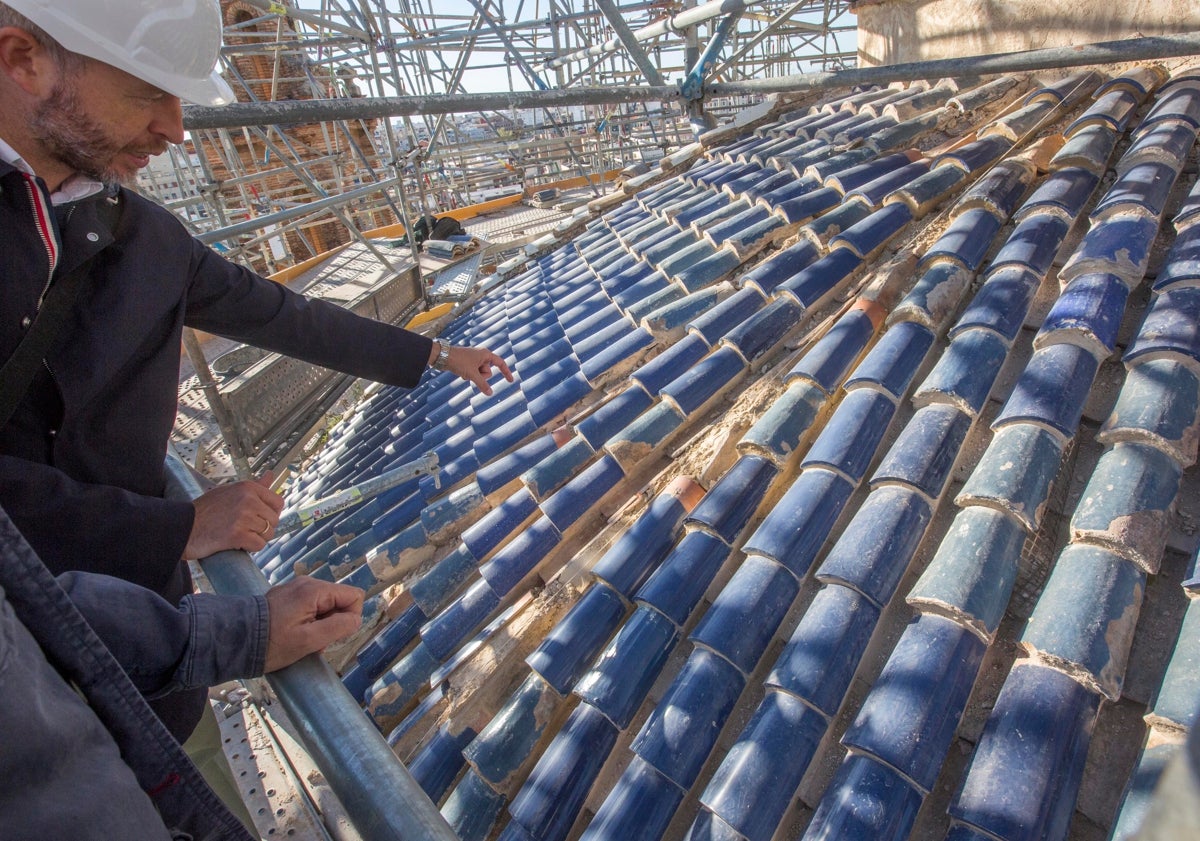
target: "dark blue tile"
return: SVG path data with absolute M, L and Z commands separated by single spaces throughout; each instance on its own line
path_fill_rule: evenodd
M 1157 235 L 1159 226 L 1157 218 L 1133 214 L 1119 214 L 1095 220 L 1078 247 L 1059 273 L 1060 282 L 1067 282 L 1083 274 L 1098 272 L 1109 272 L 1119 276 L 1132 287 L 1142 280 L 1149 260 L 1151 247 Z
M 1070 219 L 1078 218 L 1099 182 L 1099 175 L 1091 170 L 1080 167 L 1064 167 L 1048 175 L 1021 207 L 1022 216 L 1044 211 L 1060 213 Z
M 912 212 L 908 206 L 902 203 L 890 203 L 873 212 L 867 217 L 830 239 L 830 248 L 846 247 L 862 258 L 872 256 L 903 229 L 913 218 Z
M 576 707 L 541 757 L 509 808 L 513 821 L 527 829 L 531 837 L 544 841 L 563 841 L 583 806 L 586 796 L 616 742 L 619 730 L 593 707 L 584 703 Z
M 1113 88 L 1102 93 L 1098 92 L 1092 105 L 1063 131 L 1068 137 L 1084 126 L 1097 123 L 1111 127 L 1114 131 L 1123 132 L 1143 99 L 1142 95 L 1137 94 L 1131 90 L 1120 88 Z
M 1028 269 L 1039 277 L 1046 275 L 1052 266 L 1053 260 L 1070 227 L 1070 222 L 1060 216 L 1042 213 L 1025 217 L 1019 222 L 990 263 L 989 272 L 1006 265 L 1013 265 Z
M 665 292 L 670 292 L 676 289 L 666 278 L 662 273 L 656 270 L 641 280 L 613 296 L 613 301 L 620 307 L 626 310 L 632 315 L 642 302 L 661 296 Z
M 906 153 L 894 153 L 857 163 L 848 167 L 840 168 L 842 155 L 814 166 L 817 172 L 824 171 L 830 173 L 824 177 L 824 185 L 835 188 L 844 195 L 879 178 L 911 164 L 912 161 Z
M 688 518 L 686 522 L 702 524 L 719 536 L 728 544 L 732 544 L 758 506 L 778 471 L 773 463 L 762 457 L 751 455 L 742 455 L 738 460 L 704 496 Z
M 854 307 L 847 311 L 787 373 L 787 379 L 791 380 L 802 377 L 821 386 L 823 390 L 832 395 L 868 343 L 875 334 L 876 325 L 871 318 L 871 313 L 859 307 Z
M 461 750 L 475 737 L 475 731 L 469 727 L 453 734 L 447 725 L 442 725 L 435 734 L 407 766 L 413 778 L 435 804 L 440 800 L 465 765 Z
M 1097 219 L 1121 211 L 1133 210 L 1160 219 L 1164 211 L 1168 198 L 1182 165 L 1181 159 L 1178 165 L 1156 161 L 1148 161 L 1125 168 L 1094 209 L 1092 217 Z
M 751 206 L 719 223 L 707 226 L 703 233 L 713 245 L 718 247 L 729 238 L 767 218 L 769 214 L 766 209 L 756 206 Z
M 1161 743 L 1144 749 L 1128 781 L 1116 816 L 1113 822 L 1109 837 L 1116 841 L 1134 841 L 1143 825 L 1152 814 L 1158 804 L 1154 796 L 1159 782 L 1170 761 L 1183 750 L 1183 746 L 1175 743 Z
M 1085 403 L 1098 367 L 1097 359 L 1087 350 L 1073 345 L 1062 344 L 1043 347 L 1035 351 L 995 422 L 996 426 L 1017 422 L 1029 422 L 1045 424 L 1067 438 L 1073 437 L 1077 429 Z
M 1065 837 L 1072 816 L 1100 697 L 1060 672 L 1033 665 L 1016 665 L 1010 673 L 985 726 L 962 787 L 949 807 L 950 816 L 998 837 L 1016 840 Z
M 976 328 L 957 333 L 936 364 L 917 389 L 913 399 L 916 405 L 941 404 L 954 407 L 973 418 L 981 411 L 1007 355 L 1007 346 L 1002 338 L 990 330 Z
M 872 207 L 878 208 L 882 203 L 885 197 L 895 190 L 903 187 L 930 171 L 930 160 L 921 159 L 908 164 L 872 180 L 852 190 L 846 195 L 846 199 L 856 198 L 863 201 Z
M 845 384 L 847 391 L 863 387 L 875 389 L 890 395 L 897 401 L 903 397 L 921 365 L 933 342 L 933 334 L 929 329 L 915 322 L 900 322 L 892 325 L 855 369 Z
M 980 207 L 969 209 L 959 214 L 921 258 L 924 266 L 937 259 L 952 260 L 973 272 L 978 270 L 982 264 L 985 256 L 1003 222 L 991 210 Z
M 538 674 L 532 672 L 508 698 L 502 707 L 462 753 L 475 771 L 494 788 L 507 794 L 513 791 L 529 758 L 547 732 L 559 704 L 559 697 Z
M 640 605 L 596 660 L 592 668 L 577 681 L 574 691 L 583 701 L 599 710 L 622 731 L 629 725 L 661 671 L 678 639 L 678 631 L 674 623 L 657 611 Z
M 922 801 L 921 794 L 896 774 L 866 756 L 851 754 L 845 758 L 825 793 L 803 837 L 804 841 L 835 841 L 841 839 L 901 840 L 908 836 Z
M 766 295 L 752 288 L 744 288 L 714 306 L 687 325 L 688 330 L 700 336 L 710 346 L 714 346 L 733 326 L 743 323 L 766 304 Z
M 947 615 L 979 634 L 990 638 L 995 632 L 1006 610 L 1016 576 L 1021 552 L 1027 533 L 1016 519 L 998 510 L 972 505 L 959 512 L 927 568 L 907 596 L 908 603 L 923 612 Z
M 882 160 L 871 149 L 861 147 L 848 150 L 810 162 L 801 174 L 822 181 L 830 177 L 875 160 Z M 845 189 L 850 189 L 880 174 L 908 163 L 907 156 L 897 155 L 879 166 L 859 171 L 850 177 L 854 185 Z
M 652 404 L 653 400 L 642 387 L 634 384 L 604 402 L 593 412 L 575 426 L 576 432 L 594 449 L 601 446 L 612 436 L 625 427 Z
M 1118 442 L 1101 456 L 1090 478 L 1071 520 L 1072 540 L 1105 545 L 1152 574 L 1157 574 L 1170 528 L 1170 512 L 1180 488 L 1181 467 L 1170 455 L 1153 446 L 1134 442 Z
M 692 642 L 707 647 L 730 661 L 745 675 L 751 674 L 799 591 L 799 581 L 785 567 L 760 556 L 750 555 L 743 562 L 716 598 L 691 635 Z
M 657 335 L 670 334 L 677 335 L 686 324 L 697 316 L 701 315 L 730 295 L 729 287 L 723 284 L 717 287 L 698 290 L 668 303 L 648 313 L 642 320 L 643 326 Z
M 970 173 L 992 163 L 1012 149 L 1013 141 L 999 135 L 989 135 L 966 144 L 950 153 L 942 155 L 935 159 L 934 166 L 955 165 Z
M 588 590 L 542 640 L 536 649 L 524 661 L 561 695 L 568 693 L 625 616 L 625 604 L 617 592 L 602 582 L 595 582 Z
M 548 517 L 542 516 L 519 533 L 513 540 L 497 551 L 487 563 L 480 567 L 480 575 L 499 596 L 507 594 L 561 541 L 561 534 Z
M 1200 602 L 1193 597 L 1194 591 L 1188 590 L 1189 582 L 1185 581 L 1185 592 L 1189 592 L 1189 599 L 1177 639 L 1150 713 L 1145 717 L 1157 729 L 1179 728 L 1190 731 L 1193 727 L 1200 712 L 1195 701 L 1200 695 L 1200 671 L 1197 667 L 1196 639 L 1200 639 Z
M 420 577 L 408 585 L 408 592 L 412 595 L 415 607 L 424 617 L 432 616 L 445 605 L 448 600 L 476 569 L 478 562 L 474 555 L 464 546 L 460 545 L 436 563 Z M 393 626 L 400 620 L 393 620 Z
M 527 411 L 535 424 L 542 426 L 563 415 L 577 403 L 592 392 L 592 386 L 585 374 L 577 371 L 529 402 Z
M 416 605 L 410 605 L 405 611 L 395 618 L 366 645 L 357 653 L 355 665 L 346 671 L 342 678 L 343 685 L 356 701 L 362 703 L 366 692 L 388 667 L 401 653 L 427 619 L 427 615 Z
M 684 841 L 745 841 L 746 837 L 708 809 L 701 807 L 698 811 L 687 833 L 684 837 Z
M 657 396 L 663 387 L 674 380 L 708 353 L 710 346 L 700 335 L 689 334 L 645 364 L 631 375 L 631 379 L 638 383 L 652 396 Z M 762 299 L 759 295 L 760 307 Z
M 497 593 L 486 580 L 480 579 L 470 586 L 465 592 L 425 625 L 420 632 L 425 651 L 439 662 L 443 662 L 453 654 L 463 640 L 482 624 L 500 604 L 501 594 Z
M 1126 363 L 1148 356 L 1200 361 L 1200 287 L 1182 287 L 1161 292 L 1153 298 L 1136 338 L 1124 356 Z
M 1064 444 L 1062 438 L 1054 432 L 1030 423 L 1013 423 L 998 427 L 987 449 L 956 499 L 960 505 L 990 505 L 1005 511 L 1018 519 L 1031 533 L 1037 531 L 1049 493 L 1050 486 L 1060 467 Z
M 1030 306 L 1041 282 L 1041 277 L 1029 270 L 1018 266 L 1009 266 L 991 274 L 967 307 L 950 333 L 955 340 L 961 332 L 974 327 L 987 327 L 1011 343 L 1023 325 Z
M 635 420 L 606 444 L 604 451 L 613 456 L 626 472 L 634 471 L 642 461 L 672 439 L 688 420 L 671 400 L 662 400 Z
M 1196 419 L 1200 414 L 1200 378 L 1184 364 L 1176 360 L 1147 358 L 1129 366 L 1116 402 L 1098 437 L 1102 443 L 1110 444 L 1123 440 L 1147 443 L 1170 455 L 1182 466 L 1189 466 L 1196 460 L 1198 439 Z
M 472 770 L 468 771 L 442 807 L 441 812 L 460 841 L 483 841 L 490 836 L 492 827 L 504 806 L 505 797 L 490 787 L 483 779 Z
M 1179 231 L 1154 281 L 1153 287 L 1154 291 L 1162 291 L 1176 285 L 1193 286 L 1200 284 L 1200 225 L 1192 225 Z
M 902 320 L 918 322 L 939 333 L 951 316 L 956 313 L 973 275 L 955 261 L 934 261 L 931 265 L 921 267 L 921 273 L 917 281 L 894 309 L 891 318 L 892 322 Z
M 1155 101 L 1153 106 L 1140 125 L 1138 131 L 1156 122 L 1172 120 L 1182 121 L 1195 128 L 1200 128 L 1200 88 L 1190 84 L 1178 84 L 1165 87 Z
M 1122 279 L 1112 274 L 1101 273 L 1081 275 L 1072 280 L 1052 306 L 1034 340 L 1035 349 L 1052 343 L 1069 342 L 1090 348 L 1095 356 L 1102 360 L 1113 352 L 1129 291 Z
M 751 719 L 725 757 L 700 798 L 700 802 L 749 841 L 770 841 L 780 821 L 786 812 L 826 730 L 826 721 L 822 715 L 796 698 L 783 692 L 768 691 Z M 691 837 L 697 840 L 712 835 L 698 835 L 694 827 Z
M 961 185 L 967 175 L 956 167 L 940 167 L 929 171 L 910 182 L 896 189 L 885 198 L 885 203 L 902 202 L 908 206 L 915 218 L 920 218 L 924 216 Z
M 907 625 L 856 717 L 840 741 L 850 749 L 870 755 L 928 793 L 936 781 L 962 715 L 987 647 L 977 635 L 952 620 L 933 615 L 919 615 Z
M 858 592 L 846 587 L 830 585 L 817 592 L 765 681 L 767 688 L 775 687 L 802 698 L 829 718 L 836 715 L 877 623 L 880 609 Z
M 803 468 L 820 467 L 835 471 L 856 485 L 864 476 L 895 412 L 895 404 L 890 396 L 870 388 L 860 388 L 849 391 L 828 420 L 802 461 Z
M 841 200 L 841 194 L 831 186 L 819 189 L 806 191 L 801 194 L 781 198 L 777 196 L 779 191 L 759 197 L 758 202 L 771 208 L 789 224 L 800 224 L 837 206 Z
M 923 537 L 932 516 L 931 504 L 911 489 L 890 485 L 878 488 L 869 495 L 817 570 L 816 577 L 823 582 L 839 584 L 854 588 L 882 608 L 888 603 Z
M 1195 142 L 1196 136 L 1196 128 L 1184 122 L 1162 121 L 1153 124 L 1138 132 L 1133 141 L 1117 163 L 1117 171 L 1122 174 L 1131 167 L 1149 161 L 1171 163 L 1176 171 L 1181 168 Z
M 685 792 L 651 765 L 635 756 L 611 790 L 589 825 L 580 837 L 580 841 L 659 841 L 683 799 Z
M 872 484 L 883 482 L 901 482 L 916 488 L 931 499 L 937 499 L 946 485 L 960 448 L 970 428 L 971 417 L 954 405 L 942 404 L 929 404 L 918 409 L 876 470 L 871 480 Z
M 527 410 L 500 427 L 476 439 L 474 443 L 474 452 L 480 463 L 486 463 L 499 456 L 538 430 L 538 425 Z
M 722 345 L 735 347 L 747 362 L 752 362 L 766 354 L 779 344 L 799 322 L 803 312 L 802 308 L 789 298 L 781 297 L 771 302 L 741 323 L 731 328 L 722 339 Z M 670 394 L 669 387 L 662 393 Z
M 646 511 L 624 532 L 592 567 L 591 571 L 594 576 L 606 582 L 624 597 L 629 598 L 671 549 L 687 511 L 684 501 L 672 493 L 666 492 L 656 496 Z
M 811 429 L 815 428 L 820 412 L 828 398 L 825 392 L 808 380 L 799 379 L 792 382 L 783 395 L 776 399 L 771 405 L 738 442 L 739 451 L 746 453 L 759 453 L 781 467 L 799 452 L 801 443 Z
M 502 503 L 484 516 L 478 521 L 463 531 L 461 538 L 464 545 L 475 558 L 484 558 L 511 534 L 537 510 L 536 499 L 526 490 L 522 488 L 511 495 Z
M 703 648 L 695 648 L 631 744 L 631 750 L 682 789 L 686 790 L 694 783 L 719 733 L 745 685 L 745 679 L 731 663 Z
M 483 495 L 475 485 L 471 484 L 450 493 L 425 507 L 420 514 L 420 521 L 427 534 L 433 535 L 456 522 L 479 507 L 483 500 Z
M 760 554 L 784 564 L 799 578 L 806 574 L 837 520 L 853 489 L 853 485 L 838 473 L 818 468 L 810 468 L 804 470 L 747 541 L 743 548 L 746 553 Z
M 624 472 L 616 460 L 608 454 L 598 459 L 539 504 L 546 518 L 560 535 L 581 518 L 588 514 L 595 505 L 624 478 Z M 486 577 L 491 563 L 480 570 Z
M 682 374 L 662 389 L 661 396 L 672 401 L 685 417 L 691 416 L 704 406 L 725 387 L 747 371 L 747 362 L 733 347 L 723 346 L 714 351 Z
M 770 295 L 780 283 L 814 262 L 821 256 L 821 250 L 809 240 L 802 238 L 793 245 L 769 257 L 742 276 L 738 282 L 743 287 L 749 286 L 758 289 L 764 296 Z
M 831 293 L 845 285 L 863 265 L 863 260 L 849 248 L 832 249 L 829 254 L 777 285 L 776 291 L 791 296 L 803 307 L 808 308 L 813 307 L 824 301 Z
M 635 299 L 631 298 L 621 303 L 628 316 L 638 321 L 666 306 L 685 297 L 686 293 L 684 289 L 676 283 L 668 281 L 660 273 L 656 273 L 654 279 L 658 289 L 643 297 Z
M 1023 649 L 1060 667 L 1065 664 L 1075 678 L 1115 702 L 1120 698 L 1129 654 L 1146 584 L 1146 572 L 1112 551 L 1096 546 L 1074 543 L 1063 549 L 1021 637 Z

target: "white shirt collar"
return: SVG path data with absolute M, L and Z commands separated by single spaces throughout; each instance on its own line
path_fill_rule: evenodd
M 105 189 L 105 185 L 101 182 L 90 178 L 79 173 L 75 173 L 66 179 L 57 191 L 51 194 L 51 202 L 55 205 L 63 204 L 79 200 L 88 197 Z M 26 161 L 6 142 L 0 137 L 0 157 L 3 161 L 28 174 L 37 175 Z

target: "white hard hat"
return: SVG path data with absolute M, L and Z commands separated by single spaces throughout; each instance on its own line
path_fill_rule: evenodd
M 204 105 L 222 105 L 235 101 L 233 91 L 215 69 L 221 44 L 222 24 L 218 0 L 24 0 L 3 0 L 6 4 L 32 21 L 67 49 L 118 68 L 188 102 Z

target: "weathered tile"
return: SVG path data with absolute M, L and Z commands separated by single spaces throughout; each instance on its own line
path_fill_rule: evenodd
M 682 789 L 688 789 L 695 781 L 724 724 L 744 686 L 745 680 L 736 668 L 725 659 L 701 647 L 696 647 L 631 744 L 631 750 Z
M 1138 134 L 1154 123 L 1167 120 L 1184 122 L 1195 128 L 1200 128 L 1200 86 L 1184 82 L 1165 86 L 1137 129 Z
M 1098 360 L 1086 349 L 1067 344 L 1055 344 L 1035 350 L 1030 360 L 996 419 L 995 426 L 1016 423 L 1034 423 L 1043 425 L 1065 439 L 1071 439 L 1077 431 L 1082 412 L 1098 367 Z
M 814 262 L 821 256 L 821 249 L 809 240 L 800 238 L 796 243 L 764 260 L 738 279 L 739 286 L 756 288 L 765 296 L 770 295 L 780 283 Z
M 895 189 L 885 197 L 884 203 L 902 202 L 908 207 L 914 218 L 922 218 L 961 185 L 967 175 L 956 167 L 939 167 L 924 174 L 902 186 Z
M 1200 438 L 1200 378 L 1184 364 L 1171 359 L 1149 359 L 1130 365 L 1116 403 L 1097 437 L 1100 442 L 1110 445 L 1125 441 L 1144 443 L 1162 450 L 1184 468 L 1193 464 L 1197 455 L 1197 443 Z
M 1153 289 L 1157 292 L 1177 286 L 1193 286 L 1200 285 L 1200 225 L 1191 225 L 1180 231 L 1172 245 L 1153 283 Z
M 688 531 L 667 557 L 650 576 L 633 598 L 650 606 L 680 627 L 684 624 L 708 588 L 717 572 L 730 554 L 729 546 L 717 537 L 701 530 Z
M 480 567 L 480 575 L 488 583 L 498 596 L 508 593 L 561 541 L 562 536 L 559 530 L 547 516 L 542 516 L 524 529 L 511 541 L 494 554 L 491 559 Z M 594 475 L 598 478 L 590 481 L 601 482 L 609 480 L 614 468 L 601 461 L 596 462 L 600 467 Z M 453 625 L 450 619 L 441 620 Z M 440 622 L 436 617 L 432 622 Z M 423 638 L 428 637 L 423 630 Z
M 617 592 L 602 581 L 594 583 L 559 622 L 549 631 L 536 648 L 525 660 L 526 664 L 560 695 L 568 693 L 625 617 L 625 604 Z
M 1189 731 L 1196 722 L 1198 710 L 1196 700 L 1200 695 L 1200 653 L 1194 643 L 1200 633 L 1200 601 L 1190 599 L 1187 606 L 1176 642 L 1151 710 L 1146 717 L 1148 723 L 1158 729 L 1181 732 Z
M 957 623 L 936 615 L 918 615 L 907 625 L 852 724 L 840 740 L 853 751 L 867 754 L 928 793 L 933 787 L 949 749 L 987 647 L 979 637 Z
M 500 814 L 505 802 L 504 796 L 493 789 L 472 770 L 468 771 L 440 809 L 452 831 L 462 841 L 482 841 L 489 837 L 493 825 Z
M 696 644 L 704 646 L 725 658 L 747 676 L 752 672 L 799 591 L 799 582 L 793 574 L 780 564 L 760 556 L 750 555 L 741 564 L 705 613 L 689 638 Z
M 1118 132 L 1123 132 L 1143 98 L 1130 90 L 1117 88 L 1098 95 L 1096 99 L 1081 116 L 1074 120 L 1063 132 L 1065 136 L 1070 137 L 1078 130 L 1089 125 L 1099 124 L 1107 126 Z
M 742 551 L 763 555 L 784 564 L 799 578 L 806 574 L 840 514 L 853 489 L 853 485 L 838 473 L 818 468 L 810 468 L 804 470 L 745 543 Z
M 591 705 L 582 702 L 572 712 L 540 758 L 508 809 L 512 819 L 509 825 L 518 824 L 527 831 L 530 837 L 545 841 L 560 841 L 566 838 L 571 826 L 581 810 L 587 794 L 614 745 L 619 734 L 617 728 Z
M 532 495 L 539 501 L 547 497 L 573 477 L 595 454 L 595 450 L 588 441 L 581 436 L 574 436 L 566 441 L 562 446 L 550 452 L 529 467 L 520 477 L 521 481 Z M 477 552 L 477 547 L 472 547 L 473 552 Z
M 829 585 L 818 591 L 785 646 L 764 683 L 768 690 L 776 688 L 801 698 L 829 718 L 836 715 L 879 618 L 879 609 L 857 591 L 838 585 Z
M 1013 423 L 998 427 L 990 444 L 956 499 L 958 505 L 987 505 L 1006 512 L 1016 518 L 1032 533 L 1036 532 L 1041 520 L 1051 484 L 1059 468 L 1063 450 L 1063 439 L 1048 430 L 1030 423 Z
M 802 460 L 803 468 L 819 467 L 834 471 L 856 485 L 864 476 L 895 413 L 895 402 L 891 396 L 871 388 L 859 388 L 848 391 Z
M 1181 467 L 1172 457 L 1153 447 L 1138 443 L 1117 443 L 1103 454 L 1096 465 L 1071 520 L 1072 541 L 1094 543 L 1112 550 L 1151 574 L 1157 574 L 1170 526 L 1170 514 L 1180 485 Z
M 833 187 L 824 187 L 819 189 L 801 192 L 797 195 L 781 195 L 777 191 L 757 198 L 759 204 L 770 209 L 789 225 L 802 223 L 837 206 L 841 200 L 841 194 Z
M 936 404 L 952 406 L 974 419 L 984 406 L 1007 355 L 1007 345 L 1002 337 L 989 329 L 972 328 L 958 332 L 933 368 L 918 387 L 913 398 L 914 405 L 920 407 Z
M 1149 163 L 1167 166 L 1177 174 L 1181 170 L 1196 139 L 1196 128 L 1184 122 L 1174 121 L 1163 121 L 1152 124 L 1139 133 L 1116 165 L 1118 174 L 1123 175 L 1132 168 Z
M 947 616 L 989 641 L 1004 615 L 1015 580 L 1026 533 L 1019 521 L 1004 512 L 980 506 L 968 506 L 958 513 L 928 566 L 907 596 L 907 602 L 919 611 Z
M 921 793 L 889 769 L 866 756 L 851 753 L 846 756 L 825 793 L 803 837 L 803 841 L 823 841 L 842 838 L 901 839 L 907 837 L 922 801 Z
M 985 726 L 962 787 L 948 807 L 951 817 L 1008 841 L 1065 836 L 1074 808 L 1100 697 L 1062 673 L 1036 665 L 1017 664 L 1009 674 Z
M 895 308 L 889 318 L 889 323 L 905 320 L 922 324 L 937 333 L 956 311 L 973 275 L 954 261 L 939 261 L 921 269 L 921 274 L 917 281 Z
M 1040 349 L 1056 343 L 1070 343 L 1084 348 L 1101 361 L 1113 352 L 1129 292 L 1121 278 L 1111 274 L 1099 273 L 1079 276 L 1072 280 L 1052 306 L 1034 340 L 1034 348 Z
M 1200 363 L 1200 287 L 1177 287 L 1160 293 L 1153 298 L 1137 336 L 1123 358 L 1128 363 L 1136 360 L 1155 359 L 1177 359 L 1196 370 L 1196 363 Z
M 866 218 L 871 212 L 871 207 L 864 202 L 856 199 L 849 199 L 805 224 L 801 230 L 801 234 L 814 238 L 823 245 L 827 245 L 831 238 Z
M 476 569 L 478 561 L 465 545 L 460 545 L 444 557 L 415 581 L 408 586 L 417 610 L 427 617 L 433 615 L 445 605 L 449 599 Z
M 971 416 L 948 404 L 931 404 L 920 407 L 913 415 L 871 477 L 872 485 L 887 482 L 900 482 L 915 488 L 931 500 L 936 500 L 945 487 L 961 446 L 970 428 Z
M 816 572 L 817 579 L 825 583 L 839 584 L 857 590 L 881 608 L 888 603 L 923 537 L 932 516 L 931 504 L 910 488 L 894 485 L 885 485 L 874 490 L 859 508 Z
M 846 199 L 857 198 L 875 209 L 882 204 L 885 197 L 893 191 L 906 185 L 929 171 L 930 162 L 921 158 L 877 177 L 847 192 Z
M 1073 220 L 1079 217 L 1099 182 L 1099 175 L 1085 167 L 1060 167 L 1046 177 L 1022 205 L 1017 215 L 1018 219 L 1038 213 L 1052 213 L 1061 215 L 1064 219 Z
M 950 261 L 972 272 L 978 271 L 1002 224 L 1002 220 L 987 208 L 979 207 L 960 212 L 938 239 L 927 249 L 922 257 L 922 267 L 927 266 L 937 260 Z
M 1021 646 L 1038 662 L 1063 671 L 1092 690 L 1101 693 L 1114 702 L 1120 698 L 1129 653 L 1145 587 L 1146 572 L 1119 555 L 1098 546 L 1073 543 L 1063 549 L 1021 636 Z
M 791 383 L 783 395 L 776 399 L 743 436 L 738 443 L 739 452 L 746 454 L 759 454 L 781 468 L 797 454 L 805 437 L 814 428 L 828 396 L 821 388 L 804 379 L 797 379 Z
M 681 478 L 674 481 L 664 492 L 657 495 L 646 510 L 621 535 L 591 568 L 592 575 L 606 582 L 624 597 L 628 599 L 669 551 L 674 543 L 686 514 L 694 505 L 701 487 L 689 479 Z
M 1098 272 L 1108 272 L 1121 277 L 1131 288 L 1139 283 L 1144 275 L 1150 255 L 1150 250 L 1158 231 L 1158 219 L 1131 212 L 1120 212 L 1094 221 L 1079 246 L 1059 272 L 1060 282 L 1067 282 L 1083 274 Z
M 1151 815 L 1154 808 L 1154 792 L 1161 777 L 1171 759 L 1181 751 L 1182 745 L 1168 742 L 1145 747 L 1128 781 L 1119 810 L 1112 825 L 1110 837 L 1114 841 L 1134 841 L 1146 818 Z
M 1157 219 L 1162 217 L 1168 198 L 1182 166 L 1182 161 L 1177 164 L 1154 161 L 1146 161 L 1122 168 L 1124 169 L 1093 210 L 1092 215 L 1096 220 L 1120 211 L 1133 210 Z
M 691 333 L 642 366 L 630 375 L 631 379 L 652 396 L 657 396 L 663 387 L 677 378 L 709 352 L 710 344 L 701 335 Z M 732 301 L 736 294 L 726 301 Z M 760 295 L 759 306 L 762 300 Z
M 1012 141 L 1000 135 L 992 135 L 981 137 L 935 159 L 933 166 L 953 165 L 970 172 L 986 167 L 1008 152 L 1012 146 Z
M 749 841 L 770 841 L 781 819 L 786 812 L 826 730 L 825 717 L 787 692 L 768 691 L 753 716 L 726 755 L 700 797 L 701 804 Z M 694 825 L 689 837 L 696 841 L 721 837 Z M 706 812 L 701 809 L 696 822 L 701 823 Z
M 442 725 L 430 740 L 412 760 L 406 765 L 413 778 L 434 803 L 439 802 L 466 763 L 461 750 L 475 737 L 475 731 L 468 727 L 454 734 L 447 725 Z
M 854 370 L 845 383 L 847 391 L 867 387 L 889 395 L 897 401 L 903 398 L 933 343 L 933 333 L 924 326 L 914 322 L 900 322 L 890 327 Z
M 528 405 L 528 414 L 536 426 L 543 426 L 550 423 L 564 414 L 577 403 L 592 392 L 593 388 L 586 375 L 581 371 L 577 371 L 530 401 Z M 477 457 L 491 456 L 489 451 L 475 453 Z
M 611 454 L 626 473 L 636 469 L 638 463 L 672 438 L 687 419 L 673 403 L 665 400 L 659 402 L 607 442 L 604 450 Z
M 463 751 L 463 755 L 477 774 L 498 791 L 510 797 L 517 790 L 521 772 L 534 749 L 546 733 L 559 703 L 559 697 L 544 679 L 531 672 L 479 734 Z
M 695 318 L 687 326 L 688 331 L 697 334 L 711 347 L 715 347 L 721 338 L 734 326 L 742 323 L 763 307 L 767 301 L 767 296 L 753 288 L 743 288 Z
M 661 396 L 664 401 L 670 401 L 684 417 L 694 415 L 725 388 L 733 383 L 746 372 L 747 362 L 737 350 L 724 344 L 686 371 L 662 389 Z
M 753 362 L 776 347 L 799 322 L 804 310 L 789 297 L 781 296 L 727 332 L 721 342 L 721 346 L 733 346 L 747 362 Z M 664 395 L 672 394 L 669 387 L 663 391 Z
M 649 763 L 635 756 L 610 791 L 607 797 L 581 836 L 580 841 L 655 841 L 661 838 L 684 796 L 684 791 Z

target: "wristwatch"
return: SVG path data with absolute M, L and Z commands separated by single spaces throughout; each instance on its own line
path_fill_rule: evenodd
M 450 353 L 450 344 L 436 337 L 433 341 L 437 343 L 440 349 L 437 356 L 433 362 L 431 367 L 439 371 L 446 371 Z

